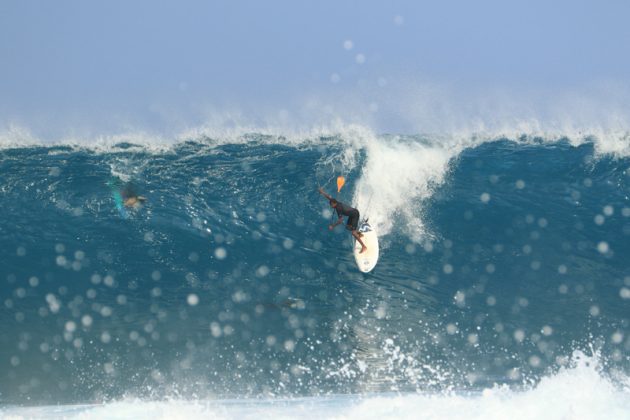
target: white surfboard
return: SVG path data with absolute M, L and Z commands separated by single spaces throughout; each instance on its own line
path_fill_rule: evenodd
M 356 263 L 360 271 L 367 273 L 371 271 L 376 266 L 379 255 L 379 249 L 378 238 L 376 233 L 366 220 L 363 220 L 359 226 L 358 231 L 363 234 L 362 240 L 367 248 L 363 253 L 360 253 L 361 249 L 361 245 L 358 241 L 354 240 L 354 255 Z

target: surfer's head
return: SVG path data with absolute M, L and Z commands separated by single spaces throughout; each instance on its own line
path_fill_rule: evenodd
M 331 207 L 335 208 L 337 206 L 338 202 L 336 199 L 332 198 L 329 201 Z
M 127 207 L 137 208 L 146 201 L 146 198 L 142 196 L 130 196 L 132 197 L 125 198 L 124 201 L 124 205 Z

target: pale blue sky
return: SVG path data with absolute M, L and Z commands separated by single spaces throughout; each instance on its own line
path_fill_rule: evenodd
M 169 1 L 1 0 L 0 5 L 0 125 L 15 124 L 26 127 L 46 137 L 87 128 L 93 133 L 134 129 L 175 130 L 201 123 L 211 113 L 240 112 L 243 118 L 264 122 L 267 115 L 280 115 L 286 119 L 300 113 L 302 118 L 318 106 L 327 107 L 320 120 L 338 115 L 350 121 L 364 111 L 370 113 L 378 129 L 389 131 L 410 130 L 394 103 L 411 102 L 402 98 L 415 88 L 420 96 L 429 92 L 440 107 L 482 96 L 485 90 L 509 94 L 536 91 L 534 105 L 574 91 L 582 95 L 598 86 L 617 86 L 626 89 L 630 70 L 630 2 L 626 1 L 421 1 Z M 625 107 L 625 95 L 614 99 Z M 430 102 L 419 107 L 418 113 L 431 106 Z

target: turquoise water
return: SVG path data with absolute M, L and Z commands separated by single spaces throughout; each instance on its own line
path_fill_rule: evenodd
M 503 384 L 513 403 L 519 392 L 534 399 L 531 389 L 553 380 L 611 386 L 609 395 L 627 395 L 630 370 L 630 197 L 630 160 L 625 153 L 605 153 L 596 139 L 506 138 L 452 142 L 421 136 L 338 136 L 291 139 L 253 134 L 228 140 L 202 138 L 165 147 L 124 143 L 100 149 L 63 145 L 14 147 L 0 151 L 0 405 L 100 404 L 132 398 L 155 402 L 171 398 L 196 401 L 254 398 L 317 398 L 351 393 L 346 405 L 363 396 L 399 394 L 478 396 Z M 353 263 L 350 235 L 341 227 L 329 233 L 330 210 L 316 190 L 321 183 L 333 194 L 335 176 L 345 175 L 347 182 L 337 198 L 359 208 L 380 234 L 381 256 L 375 271 L 362 275 Z M 146 204 L 122 217 L 110 188 L 112 182 L 147 197 Z M 575 350 L 592 359 L 575 379 L 566 379 L 576 368 Z M 411 414 L 420 400 L 404 400 Z

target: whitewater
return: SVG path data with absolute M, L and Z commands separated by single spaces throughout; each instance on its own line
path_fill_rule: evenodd
M 172 140 L 146 134 L 45 143 L 13 129 L 0 136 L 0 358 L 0 418 L 315 418 L 630 419 L 630 138 L 626 132 L 540 132 L 516 128 L 493 133 L 382 135 L 352 124 L 339 129 L 296 133 L 243 129 L 226 132 L 193 131 Z M 351 236 L 341 228 L 328 232 L 332 211 L 316 191 L 320 185 L 367 216 L 380 235 L 381 257 L 373 273 L 361 274 L 353 263 Z M 116 206 L 115 191 L 129 187 L 148 200 L 124 216 Z M 344 175 L 347 184 L 336 194 L 334 178 Z

